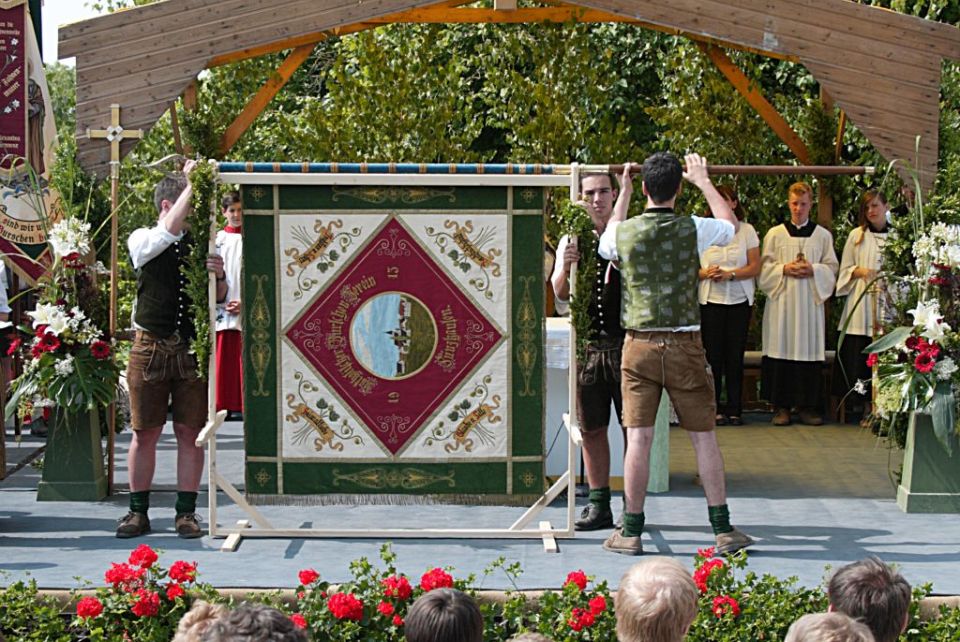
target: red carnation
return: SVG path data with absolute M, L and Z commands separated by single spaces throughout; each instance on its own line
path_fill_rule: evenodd
M 56 335 L 45 333 L 40 338 L 37 345 L 42 352 L 52 352 L 56 350 L 60 347 L 61 343 L 60 339 Z
M 576 585 L 581 591 L 585 590 L 588 582 L 588 579 L 586 575 L 581 569 L 568 574 L 563 586 L 565 587 L 570 584 Z
M 83 597 L 77 604 L 76 610 L 78 617 L 85 618 L 99 616 L 103 610 L 103 604 L 95 597 Z
M 307 586 L 319 579 L 320 575 L 318 572 L 313 569 L 304 569 L 299 571 L 298 577 L 301 585 Z
M 590 612 L 592 615 L 596 616 L 605 611 L 607 607 L 607 603 L 603 595 L 599 595 L 588 601 Z
M 932 371 L 935 365 L 934 357 L 928 352 L 924 352 L 916 357 L 914 364 L 917 371 L 921 373 L 928 373 Z
M 290 616 L 290 619 L 298 629 L 306 629 L 308 625 L 307 621 L 303 615 L 299 613 L 295 613 Z
M 172 564 L 169 570 L 168 575 L 171 579 L 180 582 L 190 582 L 196 580 L 197 570 L 196 563 L 192 563 L 181 560 L 178 560 Z
M 156 616 L 159 610 L 160 598 L 158 593 L 144 589 L 140 589 L 137 593 L 138 600 L 132 607 L 132 612 L 139 617 L 151 617 Z
M 10 344 L 6 352 L 7 356 L 13 356 L 22 344 L 22 339 L 18 337 L 13 340 Z
M 96 359 L 101 360 L 107 359 L 111 353 L 111 348 L 109 344 L 102 340 L 95 340 L 90 346 L 91 355 Z
M 393 618 L 392 622 L 394 626 L 398 627 L 402 627 L 404 625 L 404 621 L 402 617 L 399 615 L 394 615 Z
M 720 559 L 711 559 L 704 563 L 701 567 L 694 571 L 693 578 L 697 586 L 701 593 L 707 593 L 707 583 L 709 578 L 715 569 L 724 567 L 724 562 Z
M 877 365 L 879 358 L 877 353 L 870 353 L 866 360 L 866 365 L 871 368 Z
M 717 596 L 713 599 L 712 611 L 718 618 L 722 618 L 725 614 L 730 613 L 734 617 L 738 617 L 740 614 L 740 606 L 736 599 L 727 595 Z
M 401 575 L 388 577 L 382 580 L 382 584 L 385 588 L 384 593 L 384 597 L 394 597 L 402 600 L 406 600 L 412 595 L 412 588 L 407 578 Z
M 440 568 L 434 568 L 424 574 L 421 578 L 420 587 L 427 592 L 439 588 L 453 588 L 453 580 L 452 576 Z
M 362 619 L 363 611 L 363 603 L 353 595 L 348 593 L 335 593 L 328 598 L 327 603 L 328 608 L 335 618 L 343 620 L 344 619 L 359 621 Z
M 166 596 L 170 601 L 174 600 L 178 597 L 184 596 L 185 592 L 180 584 L 175 582 L 169 582 L 166 586 Z
M 133 550 L 128 560 L 129 564 L 135 566 L 142 568 L 148 568 L 154 564 L 158 559 L 158 556 L 156 552 L 146 544 L 142 544 Z
M 377 607 L 377 611 L 381 614 L 386 617 L 392 616 L 395 610 L 394 606 L 388 602 L 380 602 Z

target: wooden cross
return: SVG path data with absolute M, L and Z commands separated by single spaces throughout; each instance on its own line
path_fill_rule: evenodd
M 125 130 L 120 123 L 120 104 L 111 104 L 111 124 L 105 129 L 87 129 L 86 135 L 90 139 L 98 138 L 107 140 L 111 146 L 111 178 L 119 178 L 120 144 L 123 140 L 130 138 L 141 139 L 144 135 L 143 129 L 129 130 Z

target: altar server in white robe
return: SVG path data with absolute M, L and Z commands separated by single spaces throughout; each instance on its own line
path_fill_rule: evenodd
M 883 250 L 888 231 L 888 206 L 884 195 L 876 190 L 868 190 L 860 196 L 857 226 L 850 233 L 843 250 L 835 295 L 846 297 L 838 329 L 847 332 L 838 348 L 832 379 L 832 391 L 835 396 L 843 399 L 847 409 L 846 417 L 865 414 L 869 400 L 869 390 L 871 375 L 863 350 L 872 342 L 876 315 L 880 310 L 874 291 L 879 288 L 879 283 L 873 283 L 881 266 Z M 864 382 L 863 393 L 853 390 L 858 381 Z
M 774 425 L 788 425 L 791 421 L 791 409 L 796 408 L 803 423 L 810 425 L 823 424 L 822 368 L 825 358 L 825 327 L 824 302 L 832 295 L 839 266 L 830 232 L 809 219 L 814 196 L 811 188 L 806 182 L 798 182 L 789 187 L 788 201 L 791 217 L 790 221 L 770 229 L 763 240 L 762 265 L 758 286 L 767 296 L 762 329 L 763 350 L 761 396 L 775 405 Z

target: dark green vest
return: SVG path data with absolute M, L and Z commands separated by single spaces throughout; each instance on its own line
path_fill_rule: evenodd
M 158 336 L 165 338 L 177 333 L 189 342 L 195 334 L 191 301 L 185 290 L 185 280 L 179 266 L 185 262 L 188 254 L 188 236 L 184 236 L 180 241 L 169 246 L 166 250 L 143 265 L 136 271 L 137 281 L 137 295 L 134 316 L 134 320 L 137 325 Z
M 623 328 L 637 330 L 699 325 L 698 284 L 699 261 L 696 227 L 692 217 L 678 216 L 669 208 L 652 208 L 643 214 L 622 223 L 617 227 L 616 244 L 622 279 L 622 297 L 621 316 Z

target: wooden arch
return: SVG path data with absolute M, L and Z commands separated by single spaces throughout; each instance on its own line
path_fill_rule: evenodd
M 203 69 L 277 51 L 294 49 L 278 76 L 267 83 L 261 101 L 268 101 L 319 41 L 331 34 L 349 33 L 392 22 L 451 22 L 621 21 L 682 35 L 704 43 L 751 51 L 802 63 L 886 159 L 915 159 L 916 139 L 920 136 L 919 162 L 926 188 L 932 185 L 937 164 L 941 60 L 960 59 L 960 30 L 952 26 L 842 0 L 626 0 L 580 0 L 548 7 L 516 9 L 515 0 L 498 0 L 497 9 L 456 8 L 463 0 L 439 3 L 434 0 L 290 0 L 279 4 L 274 0 L 167 0 L 67 25 L 60 30 L 59 56 L 77 58 L 77 130 L 81 165 L 103 176 L 110 160 L 109 149 L 102 141 L 88 139 L 84 133 L 110 123 L 111 104 L 121 105 L 124 128 L 149 130 Z M 124 155 L 137 143 L 126 139 L 120 147 Z M 718 49 L 707 47 L 716 63 L 723 54 Z M 736 69 L 724 70 L 736 87 Z M 747 86 L 737 88 L 746 95 L 751 91 Z

